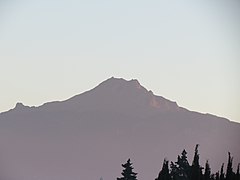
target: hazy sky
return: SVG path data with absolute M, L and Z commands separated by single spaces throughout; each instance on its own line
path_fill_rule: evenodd
M 89 0 L 0 0 L 0 112 L 13 108 L 17 102 L 22 102 L 26 105 L 40 105 L 45 102 L 56 100 L 63 100 L 92 88 L 104 80 L 112 76 L 128 79 L 138 79 L 142 85 L 156 93 L 176 102 L 181 106 L 200 112 L 206 112 L 225 117 L 240 122 L 240 29 L 240 1 L 204 0 L 200 1 L 182 0 L 165 1 L 157 0 Z

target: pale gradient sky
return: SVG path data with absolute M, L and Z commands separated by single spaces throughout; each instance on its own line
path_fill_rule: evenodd
M 13 108 L 18 101 L 28 105 L 38 105 L 55 100 L 63 100 L 92 88 L 104 80 L 112 76 L 128 79 L 138 79 L 143 86 L 157 94 L 177 102 L 179 105 L 198 112 L 206 112 L 227 118 L 234 121 L 240 122 L 240 38 L 240 1 L 229 0 L 225 1 L 213 0 L 192 1 L 188 0 L 131 0 L 112 1 L 108 0 L 90 0 L 86 1 L 74 0 L 0 0 L 0 112 Z

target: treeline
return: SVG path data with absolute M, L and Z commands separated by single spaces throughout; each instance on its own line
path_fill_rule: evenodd
M 164 159 L 163 165 L 161 170 L 158 176 L 155 180 L 240 180 L 240 176 L 239 172 L 240 165 L 239 163 L 236 172 L 233 171 L 233 158 L 229 152 L 228 155 L 228 161 L 226 169 L 226 171 L 224 171 L 224 163 L 223 163 L 219 172 L 213 173 L 211 171 L 210 165 L 208 161 L 206 161 L 205 166 L 206 167 L 202 167 L 199 162 L 199 154 L 198 149 L 199 145 L 196 145 L 195 150 L 193 161 L 191 165 L 189 163 L 187 159 L 187 153 L 184 149 L 181 154 L 181 155 L 178 156 L 176 162 L 170 162 L 170 165 L 168 160 Z M 137 180 L 137 173 L 133 172 L 133 167 L 131 162 L 129 158 L 126 164 L 122 164 L 123 169 L 122 173 L 122 177 L 116 179 L 119 180 Z

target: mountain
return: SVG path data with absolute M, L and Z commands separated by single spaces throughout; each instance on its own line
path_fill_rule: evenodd
M 116 179 L 122 171 L 121 166 L 128 158 L 132 159 L 136 171 L 140 180 L 154 179 L 158 175 L 164 158 L 174 161 L 184 148 L 189 152 L 188 157 L 191 164 L 195 144 L 200 144 L 200 161 L 202 166 L 208 158 L 213 171 L 220 169 L 221 163 L 227 162 L 227 152 L 230 151 L 234 157 L 235 166 L 240 160 L 240 124 L 217 116 L 190 111 L 177 105 L 177 103 L 156 95 L 146 89 L 136 80 L 128 80 L 114 78 L 110 78 L 91 90 L 64 101 L 49 102 L 37 107 L 26 106 L 21 103 L 17 103 L 15 108 L 0 114 L 0 179 L 9 180 L 91 180 L 101 178 L 105 180 Z

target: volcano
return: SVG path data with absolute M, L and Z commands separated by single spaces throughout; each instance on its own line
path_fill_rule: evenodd
M 137 80 L 126 80 L 119 78 L 110 78 L 100 84 L 93 89 L 63 101 L 48 102 L 38 107 L 30 107 L 18 102 L 13 109 L 0 114 L 0 179 L 9 180 L 86 180 L 101 179 L 110 180 L 120 176 L 121 170 L 121 164 L 129 158 L 133 161 L 134 169 L 138 174 L 138 179 L 153 179 L 158 176 L 164 157 L 174 162 L 184 148 L 188 153 L 188 159 L 191 164 L 195 145 L 200 143 L 200 161 L 202 165 L 209 159 L 213 171 L 219 170 L 222 162 L 227 163 L 227 153 L 231 152 L 234 158 L 235 168 L 240 159 L 240 124 L 214 115 L 190 111 L 184 107 L 179 107 L 177 103 L 156 95 L 142 86 Z

